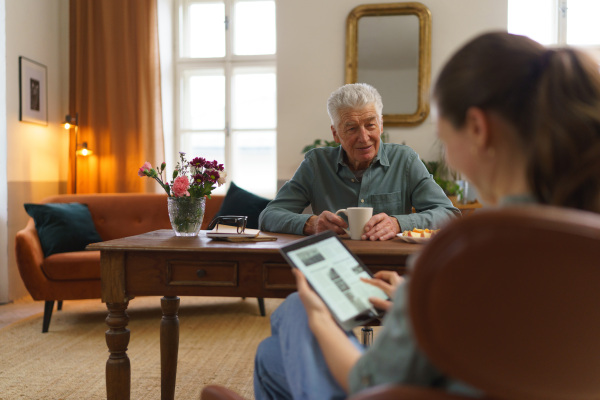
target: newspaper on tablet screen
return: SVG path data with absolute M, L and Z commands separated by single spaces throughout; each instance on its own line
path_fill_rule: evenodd
M 361 281 L 360 277 L 370 278 L 371 276 L 336 237 L 331 237 L 286 253 L 296 267 L 300 269 L 316 292 L 320 295 L 327 304 L 333 314 L 341 321 L 347 321 L 366 311 L 370 311 L 371 316 L 376 317 L 379 313 L 368 300 L 369 297 L 379 297 L 383 299 L 389 298 L 381 289 Z

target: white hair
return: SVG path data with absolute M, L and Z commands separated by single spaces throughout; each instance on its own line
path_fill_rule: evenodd
M 330 96 L 327 102 L 327 110 L 333 126 L 336 126 L 339 122 L 340 111 L 344 109 L 352 109 L 365 107 L 370 104 L 374 105 L 376 112 L 381 119 L 383 106 L 382 99 L 378 91 L 371 85 L 364 83 L 355 83 L 353 84 L 347 84 L 334 91 Z

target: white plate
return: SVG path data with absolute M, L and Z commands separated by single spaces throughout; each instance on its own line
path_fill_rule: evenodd
M 421 244 L 426 242 L 431 239 L 430 238 L 420 237 L 413 237 L 405 236 L 401 233 L 400 233 L 396 235 L 398 237 L 402 240 L 409 243 L 419 243 Z

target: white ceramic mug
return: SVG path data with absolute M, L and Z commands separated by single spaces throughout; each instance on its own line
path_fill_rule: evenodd
M 341 213 L 345 214 L 348 218 L 349 229 L 344 229 L 348 234 L 352 240 L 360 240 L 364 230 L 364 227 L 369 220 L 372 216 L 373 212 L 373 207 L 349 207 L 346 209 L 341 209 L 336 212 L 336 216 Z

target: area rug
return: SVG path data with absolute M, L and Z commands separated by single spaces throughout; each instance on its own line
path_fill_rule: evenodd
M 29 399 L 106 399 L 105 366 L 108 354 L 105 338 L 107 309 L 99 300 L 65 301 L 62 311 L 54 311 L 49 332 L 41 334 L 42 313 L 22 320 L 0 329 L 0 400 Z M 180 338 L 178 368 L 175 395 L 177 399 L 198 399 L 202 387 L 209 384 L 219 384 L 228 387 L 248 399 L 253 399 L 253 359 L 258 343 L 270 334 L 269 317 L 282 300 L 278 299 L 265 299 L 266 317 L 260 316 L 256 299 L 213 297 L 182 297 L 179 314 L 180 326 Z M 142 297 L 131 300 L 128 310 L 131 336 L 128 352 L 131 363 L 131 399 L 160 399 L 160 362 L 159 339 L 161 311 L 159 297 Z M 40 301 L 40 310 L 44 307 Z

